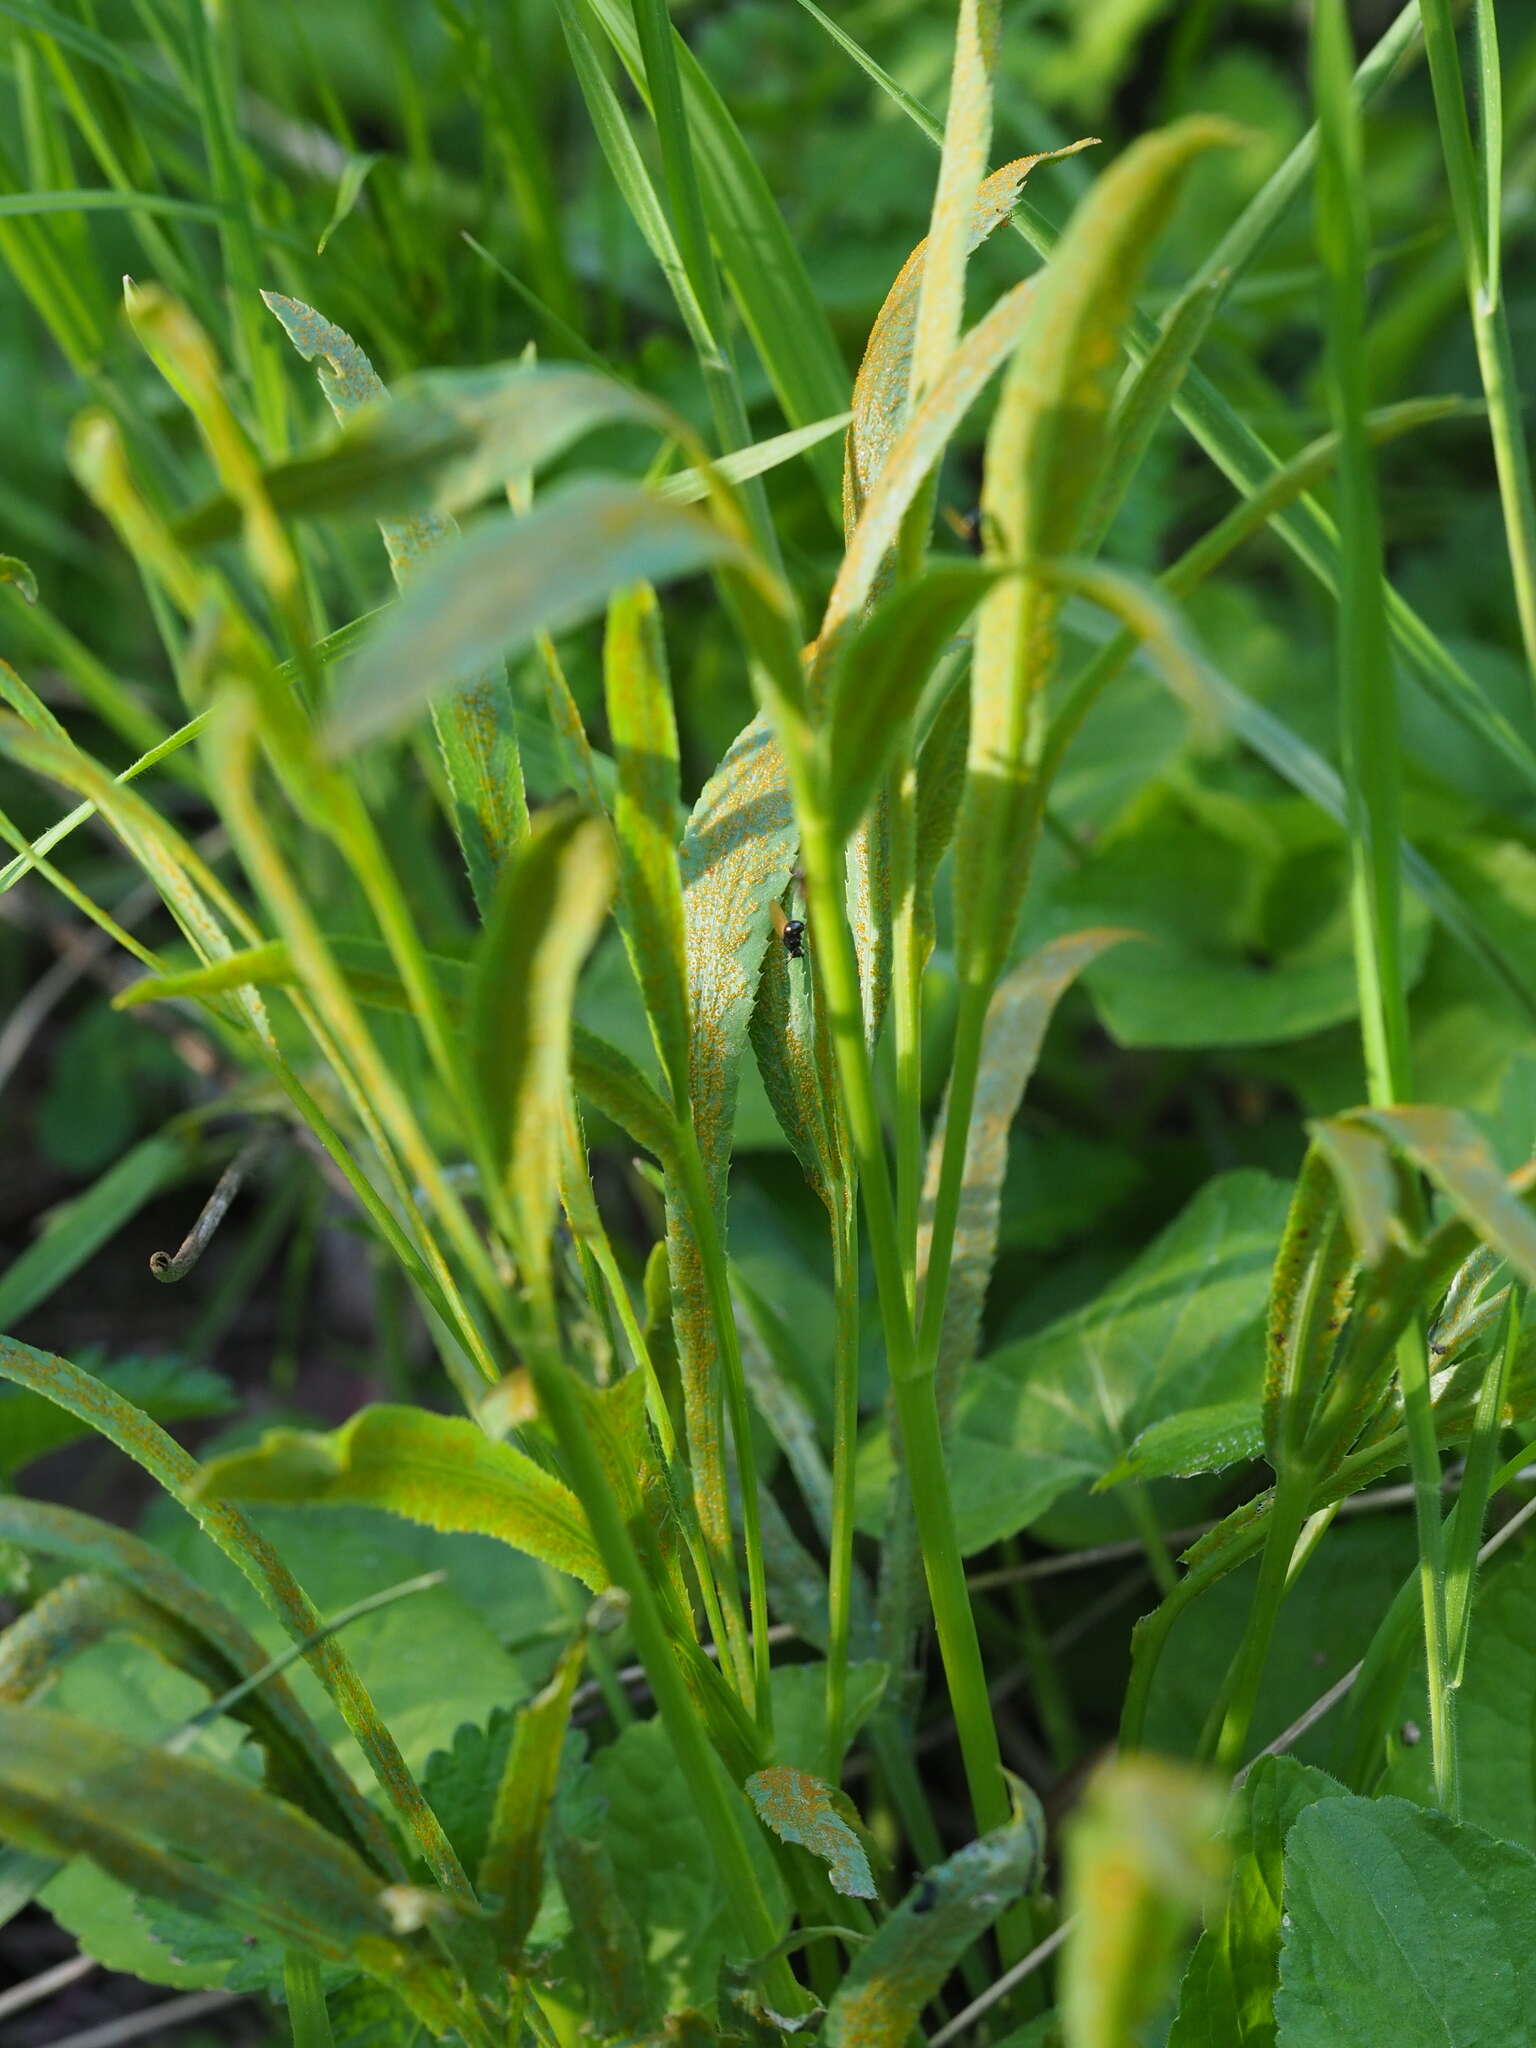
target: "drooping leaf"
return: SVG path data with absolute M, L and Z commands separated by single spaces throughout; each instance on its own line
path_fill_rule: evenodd
M 369 174 L 382 157 L 382 152 L 368 152 L 348 157 L 343 167 L 331 211 L 316 246 L 316 255 L 322 255 L 329 241 L 355 208 Z
M 557 1207 L 561 1134 L 552 1106 L 564 1098 L 569 1084 L 571 1013 L 577 976 L 602 922 L 613 886 L 613 844 L 606 824 L 571 810 L 543 816 L 504 873 L 475 962 L 468 1022 L 471 1066 L 493 1155 L 505 1176 L 520 1234 L 518 1255 L 528 1273 L 548 1271 L 549 1236 Z
M 627 1136 L 664 1163 L 672 1158 L 678 1136 L 672 1111 L 650 1080 L 616 1047 L 577 1024 L 571 1034 L 571 1076 L 578 1093 L 615 1123 Z
M 1114 1466 L 1143 1429 L 1162 1417 L 1249 1389 L 1257 1399 L 1262 1373 L 1262 1326 L 1270 1267 L 1283 1223 L 1287 1194 L 1284 1184 L 1249 1169 L 1210 1180 L 1169 1228 L 1089 1306 L 971 1365 L 956 1403 L 951 1439 L 951 1463 L 961 1546 L 968 1555 L 1028 1525 L 1069 1488 L 1090 1484 Z M 890 1469 L 888 1439 L 880 1435 L 861 1447 L 859 1479 L 862 1515 L 872 1518 Z
M 690 1029 L 684 911 L 676 839 L 679 792 L 678 739 L 659 611 L 653 593 L 644 585 L 617 595 L 610 606 L 604 658 L 605 700 L 619 776 L 614 818 L 619 865 L 619 888 L 626 940 L 659 1056 L 678 1106 L 688 1099 L 690 1064 Z
M 1348 1796 L 1319 1801 L 1299 1815 L 1287 1838 L 1284 1873 L 1285 1927 L 1275 2008 L 1278 2048 L 1335 2048 L 1340 2041 L 1442 2044 L 1449 2048 L 1524 2048 L 1536 1999 L 1536 1957 L 1528 1935 L 1536 1913 L 1536 1855 L 1398 1799 L 1367 1800 Z
M 1428 1105 L 1355 1111 L 1350 1119 L 1382 1134 L 1439 1188 L 1463 1216 L 1529 1284 L 1536 1284 L 1536 1218 L 1520 1196 L 1532 1184 L 1529 1168 L 1507 1179 L 1493 1152 L 1469 1117 L 1457 1111 Z
M 1228 1861 L 1217 1833 L 1223 1806 L 1220 1781 L 1163 1758 L 1131 1755 L 1099 1768 L 1069 1823 L 1066 1838 L 1066 1905 L 1071 1923 L 1060 1970 L 1063 2037 L 1074 2048 L 1115 2048 L 1134 2040 L 1159 2007 L 1183 1941 Z
M 256 1447 L 214 1458 L 201 1467 L 193 1491 L 195 1499 L 356 1504 L 379 1507 L 434 1529 L 489 1535 L 578 1578 L 595 1591 L 608 1582 L 579 1504 L 566 1486 L 509 1444 L 493 1441 L 470 1421 L 406 1407 L 373 1405 L 331 1433 L 283 1429 L 266 1432 Z
M 822 2037 L 827 2048 L 899 2048 L 919 2021 L 923 2009 L 964 1954 L 1009 1904 L 1035 1886 L 1041 1874 L 1044 1839 L 1044 1817 L 1032 1794 L 1026 1794 L 1009 1824 L 973 1843 L 924 1876 L 857 1955 L 829 2007 Z
M 828 1865 L 833 1889 L 846 1896 L 872 1898 L 876 1893 L 863 1845 L 838 1808 L 844 1797 L 826 1782 L 805 1771 L 780 1764 L 754 1773 L 746 1780 L 746 1789 L 761 1820 L 782 1840 L 803 1847 Z
M 491 512 L 423 569 L 342 672 L 329 725 L 330 743 L 339 751 L 398 729 L 431 699 L 465 687 L 489 662 L 522 652 L 536 637 L 577 626 L 601 610 L 614 591 L 641 581 L 662 584 L 720 563 L 746 568 L 750 559 L 740 544 L 706 516 L 618 479 L 585 476 L 555 486 L 525 515 Z
M 27 563 L 11 555 L 0 555 L 0 584 L 12 584 L 29 606 L 35 606 L 38 600 L 38 587 L 35 575 Z
M 1185 1974 L 1167 2048 L 1274 2048 L 1274 2006 L 1282 1928 L 1282 1861 L 1286 1837 L 1301 1812 L 1316 1801 L 1344 1796 L 1345 1788 L 1323 1773 L 1283 1756 L 1261 1758 L 1234 1797 L 1225 1828 L 1233 1859 L 1225 1897 L 1208 1919 Z

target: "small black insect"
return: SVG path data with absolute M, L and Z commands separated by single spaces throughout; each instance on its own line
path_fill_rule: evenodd
M 915 1889 L 912 1904 L 913 1914 L 926 1914 L 932 1910 L 938 1899 L 938 1887 L 932 1876 L 924 1873 Z
M 803 920 L 789 920 L 784 924 L 781 935 L 786 954 L 792 959 L 805 959 L 805 926 Z

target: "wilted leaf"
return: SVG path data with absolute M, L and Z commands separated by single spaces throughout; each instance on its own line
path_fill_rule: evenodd
M 193 1497 L 207 1501 L 238 1500 L 358 1504 L 382 1508 L 435 1529 L 489 1535 L 576 1577 L 596 1591 L 607 1582 L 581 1508 L 567 1487 L 511 1445 L 492 1441 L 471 1422 L 414 1408 L 379 1406 L 366 1408 L 334 1433 L 270 1430 L 254 1448 L 217 1457 L 200 1468 Z

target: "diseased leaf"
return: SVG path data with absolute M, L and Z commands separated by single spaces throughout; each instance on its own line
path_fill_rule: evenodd
M 544 814 L 502 877 L 476 959 L 468 1017 L 469 1057 L 493 1156 L 504 1171 L 520 1235 L 517 1251 L 526 1273 L 548 1273 L 550 1235 L 558 1202 L 561 1128 L 552 1106 L 565 1097 L 569 1084 L 571 1013 L 578 973 L 598 933 L 613 887 L 613 846 L 606 823 L 569 811 Z
M 539 1908 L 543 1887 L 544 1837 L 569 1722 L 573 1694 L 584 1661 L 585 1641 L 580 1638 L 563 1654 L 548 1685 L 520 1710 L 496 1794 L 487 1845 L 477 1881 L 479 1890 L 500 1898 L 494 1929 L 499 1950 L 508 1968 L 517 1968 Z
M 918 2022 L 923 2009 L 964 1954 L 1009 1904 L 1039 1883 L 1042 1867 L 1045 1821 L 1033 1793 L 1025 1793 L 1011 1823 L 973 1843 L 924 1876 L 856 1956 L 829 2007 L 822 2037 L 825 2048 L 900 2048 Z
M 603 1841 L 571 1833 L 557 1824 L 552 1831 L 553 1860 L 571 1919 L 570 1941 L 579 1959 L 580 1978 L 592 1999 L 595 2021 L 606 2035 L 623 2037 L 642 2033 L 657 2018 L 640 1928 L 616 1877 L 613 1861 Z
M 1063 2036 L 1075 2048 L 1117 2048 L 1136 2039 L 1157 2010 L 1188 1929 L 1228 1863 L 1225 1847 L 1217 1835 L 1224 1795 L 1220 1780 L 1166 1759 L 1130 1754 L 1098 1769 L 1068 1824 L 1066 1838 L 1066 1905 L 1070 1929 L 1063 1953 L 1060 1984 Z
M 172 1355 L 131 1356 L 98 1363 L 98 1377 L 160 1424 L 219 1416 L 235 1407 L 234 1391 L 222 1375 Z M 0 1474 L 7 1478 L 37 1459 L 91 1434 L 89 1424 L 37 1395 L 18 1388 L 0 1387 Z
M 1507 1179 L 1492 1151 L 1471 1119 L 1459 1111 L 1432 1106 L 1360 1110 L 1349 1120 L 1380 1132 L 1440 1189 L 1463 1216 L 1529 1284 L 1536 1284 L 1536 1218 L 1521 1197 L 1533 1179 L 1529 1168 Z
M 1135 142 L 1100 178 L 1074 214 L 1040 279 L 1029 324 L 1018 344 L 989 436 L 982 504 L 988 555 L 1024 568 L 990 594 L 980 613 L 973 664 L 969 764 L 956 841 L 956 953 L 962 979 L 989 987 L 1008 956 L 1027 879 L 1034 816 L 1031 756 L 1039 735 L 1043 692 L 1054 662 L 1060 591 L 1028 572 L 1031 562 L 1070 553 L 1078 541 L 1105 459 L 1120 336 L 1131 315 L 1139 277 L 1192 158 L 1232 133 L 1217 121 L 1192 119 Z
M 1525 2048 L 1536 2003 L 1536 1953 L 1528 1936 L 1536 1914 L 1536 1855 L 1398 1799 L 1368 1800 L 1347 1796 L 1319 1801 L 1300 1814 L 1287 1838 L 1284 1871 L 1284 1933 L 1275 2010 L 1279 2048 L 1336 2048 L 1340 2042 L 1382 2042 L 1461 2048 Z
M 1167 2048 L 1274 2048 L 1274 2005 L 1282 1927 L 1282 1859 L 1286 1837 L 1300 1813 L 1318 1800 L 1344 1796 L 1345 1788 L 1323 1773 L 1284 1757 L 1261 1757 L 1233 1799 L 1224 1831 L 1231 1848 L 1232 1865 L 1224 1899 L 1208 1919 L 1185 1974 Z
M 756 1772 L 746 1780 L 746 1789 L 762 1822 L 784 1841 L 802 1846 L 828 1865 L 833 1889 L 846 1896 L 874 1898 L 876 1891 L 862 1843 L 838 1809 L 844 1797 L 824 1781 L 801 1769 L 780 1765 Z
M 870 331 L 854 387 L 853 416 L 847 439 L 843 487 L 844 526 L 850 536 L 862 515 L 864 504 L 893 447 L 908 404 L 918 301 L 929 247 L 926 239 L 915 248 L 895 280 Z M 1024 157 L 1005 165 L 983 181 L 975 195 L 967 253 L 979 246 L 1010 215 L 1030 171 L 1038 164 L 1091 145 L 1083 140 L 1063 151 Z
M 413 1408 L 374 1405 L 332 1433 L 283 1429 L 267 1432 L 256 1447 L 215 1458 L 202 1467 L 193 1488 L 194 1499 L 345 1503 L 379 1507 L 435 1529 L 489 1535 L 576 1577 L 596 1591 L 608 1582 L 576 1496 L 561 1482 L 509 1444 L 491 1441 L 473 1422 Z
M 0 1705 L 0 1831 L 27 1847 L 61 1855 L 83 1854 L 141 1890 L 195 1913 L 245 1915 L 256 1928 L 330 1959 L 386 1969 L 395 1953 L 379 1880 L 344 1844 L 296 1811 L 203 1761 L 135 1743 L 82 1721 L 36 1708 Z
M 610 606 L 604 658 L 605 700 L 619 777 L 614 816 L 625 937 L 662 1067 L 671 1084 L 674 1104 L 680 1107 L 688 1101 L 691 1043 L 683 898 L 675 837 L 680 793 L 677 733 L 660 615 L 653 592 L 643 585 L 617 595 Z
M 622 480 L 587 475 L 553 487 L 525 515 L 491 512 L 422 571 L 342 670 L 328 727 L 330 744 L 338 752 L 399 729 L 432 698 L 466 687 L 489 662 L 523 652 L 537 637 L 576 627 L 601 610 L 614 591 L 641 581 L 664 583 L 721 563 L 745 568 L 751 562 L 742 545 L 707 517 Z

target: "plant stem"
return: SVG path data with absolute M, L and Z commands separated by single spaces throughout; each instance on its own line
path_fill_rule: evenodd
M 1486 1369 L 1452 1524 L 1447 1529 L 1446 1595 L 1450 1666 L 1458 1687 L 1464 1674 L 1477 1557 L 1486 1511 L 1493 1487 L 1503 1408 L 1522 1327 L 1521 1309 L 1511 1290 L 1495 1350 Z
M 859 1285 L 856 1193 L 850 1189 L 832 1233 L 835 1330 L 834 1355 L 832 1506 L 828 1579 L 828 1639 L 826 1680 L 827 1780 L 838 1784 L 846 1745 L 846 1699 L 852 1612 L 855 1459 L 857 1447 L 859 1396 Z
M 1233 1668 L 1228 1701 L 1217 1733 L 1214 1756 L 1218 1768 L 1228 1773 L 1238 1768 L 1251 1725 L 1280 1607 L 1290 1580 L 1292 1558 L 1309 1512 L 1316 1479 L 1311 1468 L 1298 1463 L 1289 1467 L 1278 1483 L 1260 1566 L 1259 1579 L 1241 1645 Z

